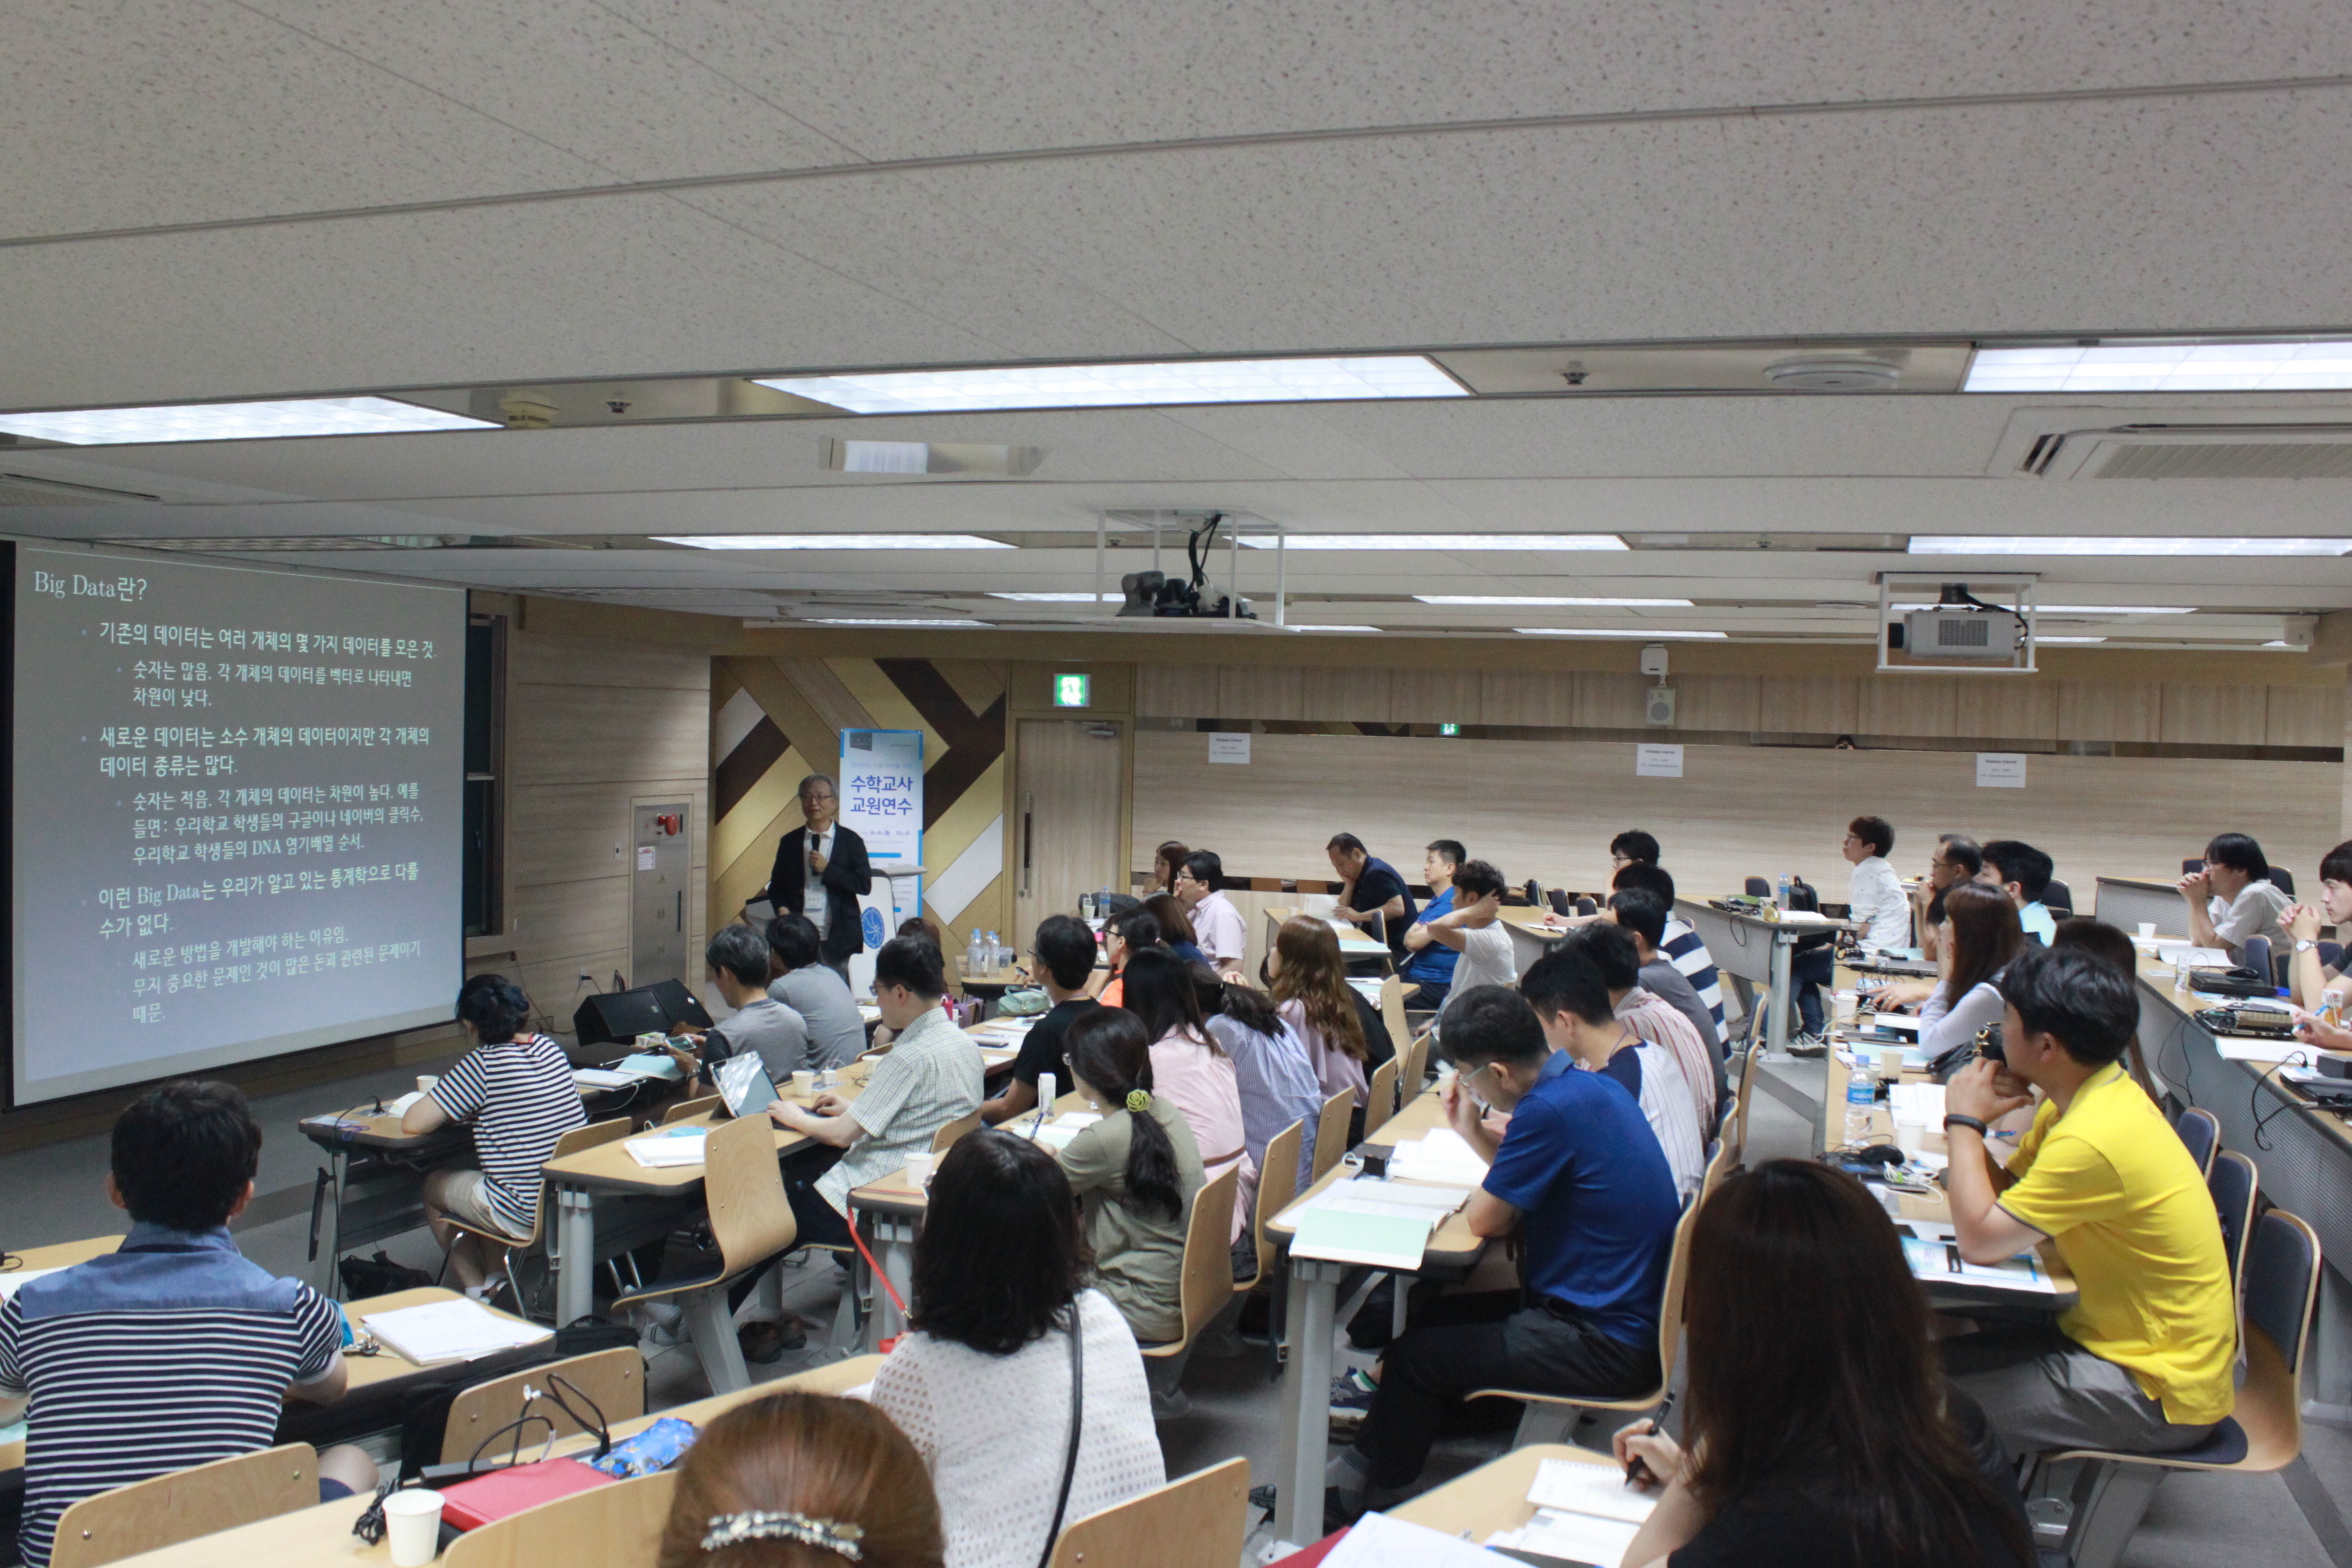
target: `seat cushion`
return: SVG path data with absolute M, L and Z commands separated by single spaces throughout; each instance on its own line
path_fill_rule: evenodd
M 2250 1449 L 2245 1431 L 2235 1419 L 2224 1417 L 2205 1440 L 2192 1448 L 2167 1454 L 2150 1456 L 2156 1462 L 2185 1462 L 2203 1465 L 2235 1465 L 2245 1460 Z

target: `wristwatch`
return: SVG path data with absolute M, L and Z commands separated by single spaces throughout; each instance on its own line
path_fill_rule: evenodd
M 1966 1127 L 1976 1132 L 1981 1138 L 1987 1136 L 1987 1126 L 1982 1120 L 1969 1116 L 1957 1114 L 1947 1114 L 1943 1120 L 1943 1127 L 1947 1134 L 1954 1125 Z
M 2315 939 L 2297 939 L 2293 945 L 2293 951 L 2298 954 L 2314 950 L 2319 944 Z

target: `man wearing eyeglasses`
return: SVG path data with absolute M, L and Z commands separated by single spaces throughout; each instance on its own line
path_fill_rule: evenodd
M 769 883 L 759 896 L 771 900 L 778 914 L 803 914 L 817 929 L 823 961 L 846 978 L 849 958 L 864 949 L 857 901 L 871 891 L 872 875 L 866 847 L 858 833 L 838 824 L 839 802 L 836 782 L 826 774 L 810 774 L 799 785 L 798 799 L 805 823 L 781 838 Z

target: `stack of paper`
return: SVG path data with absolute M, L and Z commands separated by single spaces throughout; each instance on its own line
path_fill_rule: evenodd
M 1050 1123 L 1037 1127 L 1034 1141 L 1057 1151 L 1067 1147 L 1082 1129 L 1100 1120 L 1100 1113 L 1072 1111 L 1057 1116 Z
M 1368 1212 L 1325 1206 L 1302 1206 L 1290 1250 L 1293 1255 L 1397 1271 L 1415 1272 L 1421 1267 L 1431 1232 L 1440 1217 L 1435 1210 Z
M 650 1169 L 671 1168 L 704 1164 L 707 1127 L 676 1128 L 627 1140 L 623 1146 L 641 1167 Z
M 1526 1526 L 1488 1536 L 1487 1545 L 1566 1561 L 1605 1564 L 1620 1562 L 1656 1504 L 1656 1496 L 1633 1490 L 1616 1467 L 1573 1460 L 1543 1459 L 1526 1497 L 1539 1510 Z
M 552 1330 L 495 1312 L 475 1300 L 460 1298 L 364 1316 L 363 1322 L 381 1343 L 418 1365 L 473 1359 L 517 1346 L 535 1343 L 552 1337 Z
M 615 1070 L 592 1068 L 575 1068 L 571 1074 L 575 1085 L 585 1088 L 602 1089 L 612 1089 L 625 1088 L 640 1081 L 639 1075 Z
M 1482 1183 L 1488 1171 L 1488 1164 L 1452 1129 L 1434 1129 L 1419 1140 L 1396 1142 L 1387 1167 L 1390 1177 L 1441 1185 L 1476 1186 Z
M 425 1097 L 424 1091 L 412 1091 L 384 1103 L 383 1114 L 391 1116 L 404 1115 L 407 1110 Z
M 1293 1215 L 1317 1209 L 1416 1218 L 1428 1216 L 1438 1223 L 1466 1203 L 1470 1189 L 1465 1187 L 1424 1185 L 1362 1177 L 1332 1185 L 1293 1206 Z

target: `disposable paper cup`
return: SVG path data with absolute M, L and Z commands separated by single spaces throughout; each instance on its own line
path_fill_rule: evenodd
M 1840 991 L 1835 994 L 1837 1019 L 1841 1022 L 1850 1022 L 1857 1016 L 1858 998 L 1854 991 Z
M 391 1559 L 396 1568 L 424 1568 L 436 1558 L 443 1501 L 440 1492 L 425 1488 L 410 1488 L 391 1493 L 383 1503 Z
M 1924 1145 L 1926 1130 L 1925 1121 L 1914 1119 L 1902 1119 L 1895 1122 L 1895 1139 L 1899 1147 L 1910 1153 L 1917 1153 Z
M 421 1075 L 416 1080 L 417 1091 L 425 1093 L 429 1093 L 436 1087 L 439 1080 L 437 1075 Z
M 905 1165 L 905 1175 L 909 1184 L 919 1187 L 928 1187 L 935 1155 L 927 1152 L 907 1155 Z
M 1903 1070 L 1905 1051 L 1903 1047 L 1881 1047 L 1878 1053 L 1880 1075 L 1883 1081 L 1891 1082 L 1897 1080 Z
M 794 1070 L 791 1075 L 791 1088 L 795 1094 L 805 1097 L 813 1094 L 816 1075 L 815 1070 Z
M 2154 939 L 2157 934 L 2156 923 L 2151 921 L 2137 922 L 2137 935 L 2143 939 Z

